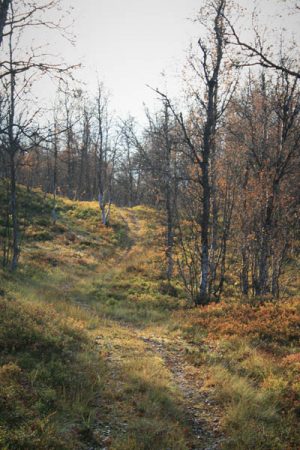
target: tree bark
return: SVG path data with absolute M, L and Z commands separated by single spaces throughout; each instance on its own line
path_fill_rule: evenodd
M 11 152 L 10 163 L 10 201 L 11 205 L 12 225 L 12 248 L 11 271 L 15 271 L 17 267 L 20 250 L 19 247 L 19 231 L 17 209 L 17 204 L 16 181 L 16 174 L 15 159 L 15 155 Z
M 6 22 L 8 11 L 9 6 L 11 2 L 11 0 L 0 0 L 0 46 L 1 46 L 3 38 L 3 33 Z

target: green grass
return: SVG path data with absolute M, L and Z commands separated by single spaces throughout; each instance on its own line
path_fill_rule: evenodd
M 299 437 L 295 428 L 295 420 L 291 417 L 287 417 L 283 418 L 281 413 L 280 396 L 267 389 L 259 389 L 253 384 L 251 377 L 235 375 L 221 366 L 215 366 L 213 370 L 213 379 L 217 386 L 216 393 L 216 399 L 224 405 L 225 411 L 223 422 L 228 434 L 228 439 L 223 448 L 227 450 L 232 449 L 236 450 L 241 449 L 285 450 L 289 444 L 291 448 L 296 448 Z
M 159 213 L 143 206 L 122 209 L 112 208 L 110 228 L 101 226 L 98 203 L 78 202 L 58 198 L 58 220 L 54 226 L 51 221 L 52 198 L 37 190 L 29 193 L 22 187 L 18 189 L 22 236 L 22 249 L 19 269 L 15 274 L 0 269 L 0 449 L 69 449 L 108 448 L 122 450 L 184 450 L 196 445 L 204 447 L 214 444 L 205 437 L 196 443 L 187 420 L 186 403 L 170 369 L 160 353 L 147 344 L 147 337 L 164 340 L 167 351 L 175 353 L 192 386 L 202 380 L 201 389 L 214 407 L 203 404 L 203 418 L 213 427 L 214 413 L 220 418 L 220 426 L 226 438 L 222 447 L 227 450 L 297 450 L 300 442 L 297 426 L 300 409 L 299 354 L 299 308 L 295 299 L 262 305 L 241 303 L 235 295 L 226 302 L 197 309 L 189 309 L 182 286 L 178 280 L 174 281 L 174 289 L 169 292 L 163 275 L 164 254 L 161 247 L 163 232 Z M 4 200 L 3 184 L 0 188 L 0 208 Z
M 56 448 L 67 449 L 75 448 L 76 442 L 81 440 L 81 434 L 84 429 L 83 419 L 93 411 L 94 394 L 101 389 L 103 368 L 100 359 L 95 359 L 86 335 L 80 324 L 60 316 L 54 308 L 12 300 L 1 300 L 0 320 L 0 377 L 1 381 L 0 396 L 0 442 L 1 448 L 36 449 Z
M 167 297 L 162 296 L 156 288 L 158 282 L 151 279 L 140 265 L 141 258 L 129 254 L 133 241 L 123 212 L 113 208 L 111 228 L 101 226 L 98 205 L 84 202 L 72 202 L 62 199 L 58 199 L 58 220 L 54 226 L 51 222 L 51 199 L 38 191 L 30 193 L 19 187 L 19 203 L 23 234 L 22 249 L 19 268 L 16 273 L 0 271 L 3 294 L 0 304 L 5 312 L 0 319 L 1 333 L 0 359 L 2 387 L 0 394 L 0 404 L 3 408 L 0 424 L 0 447 L 11 449 L 66 449 L 102 447 L 109 441 L 112 448 L 161 449 L 161 444 L 166 448 L 187 449 L 189 437 L 185 430 L 185 417 L 181 397 L 161 359 L 151 354 L 141 360 L 140 354 L 145 353 L 145 346 L 138 336 L 131 333 L 126 325 L 145 327 L 149 323 L 166 321 L 169 313 L 176 305 L 171 306 Z M 3 409 L 9 401 L 12 407 Z M 131 259 L 128 266 L 127 256 Z

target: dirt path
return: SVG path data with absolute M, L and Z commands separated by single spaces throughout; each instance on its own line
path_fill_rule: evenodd
M 179 339 L 170 341 L 167 336 L 163 336 L 160 329 L 154 334 L 153 326 L 151 329 L 151 334 L 145 336 L 141 330 L 131 326 L 127 326 L 135 337 L 142 340 L 155 354 L 161 358 L 163 364 L 172 375 L 173 382 L 181 394 L 186 417 L 191 429 L 192 438 L 191 449 L 204 450 L 216 450 L 221 448 L 221 444 L 224 438 L 220 430 L 220 415 L 216 406 L 213 401 L 209 399 L 207 394 L 201 389 L 203 385 L 203 377 L 199 368 L 189 364 L 186 360 L 185 354 L 186 346 L 184 342 Z M 127 219 L 123 218 L 127 223 L 132 244 L 123 254 L 118 260 L 118 264 L 125 265 L 130 263 L 130 257 L 140 255 L 143 248 L 142 242 L 144 237 L 141 232 L 142 226 L 132 210 L 128 210 Z
M 186 416 L 190 425 L 194 438 L 191 448 L 199 450 L 216 450 L 221 448 L 221 444 L 224 438 L 220 430 L 219 421 L 220 420 L 218 411 L 212 400 L 209 399 L 206 393 L 201 390 L 203 383 L 200 370 L 187 364 L 184 355 L 183 343 L 179 341 L 171 342 L 168 339 L 154 336 L 149 337 L 141 336 L 142 340 L 153 349 L 153 351 L 160 355 L 165 365 L 172 374 L 174 382 L 181 393 L 186 411 Z
M 171 339 L 168 335 L 168 330 L 153 324 L 149 327 L 141 328 L 136 327 L 132 324 L 124 323 L 117 320 L 113 320 L 119 332 L 117 345 L 115 337 L 105 344 L 103 354 L 110 371 L 112 378 L 117 378 L 117 373 L 122 370 L 123 358 L 134 358 L 134 352 L 142 347 L 146 350 L 143 354 L 144 359 L 148 355 L 149 362 L 153 356 L 159 358 L 160 364 L 169 373 L 171 381 L 179 395 L 179 405 L 189 430 L 188 448 L 196 450 L 217 450 L 221 448 L 221 443 L 224 438 L 220 430 L 220 414 L 216 406 L 203 389 L 203 374 L 200 369 L 188 362 L 186 351 L 192 345 L 177 337 Z M 145 228 L 132 209 L 126 209 L 122 217 L 128 228 L 128 246 L 124 247 L 121 252 L 111 258 L 106 266 L 99 265 L 98 273 L 110 274 L 113 268 L 120 272 L 126 271 L 132 263 L 147 258 L 147 247 L 145 243 Z M 113 348 L 122 348 L 122 339 L 124 339 L 124 346 L 127 339 L 131 339 L 132 346 L 121 358 L 115 355 Z M 96 347 L 103 350 L 103 340 L 101 335 L 97 335 L 95 341 Z M 93 311 L 93 307 L 83 301 L 79 301 L 80 307 Z M 108 424 L 107 429 L 103 430 L 101 425 L 99 428 L 102 434 L 108 434 L 104 440 L 109 438 L 110 429 Z

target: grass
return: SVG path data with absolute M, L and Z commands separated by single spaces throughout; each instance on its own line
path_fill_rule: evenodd
M 60 198 L 58 204 L 59 218 L 55 226 L 51 222 L 51 200 L 38 191 L 28 193 L 20 186 L 20 217 L 31 217 L 29 222 L 22 221 L 24 234 L 19 270 L 14 274 L 0 271 L 2 296 L 0 302 L 4 312 L 0 318 L 1 335 L 0 358 L 2 388 L 0 394 L 0 448 L 60 449 L 89 448 L 93 446 L 123 449 L 128 448 L 160 449 L 162 444 L 165 448 L 187 449 L 190 438 L 187 433 L 181 396 L 161 358 L 147 352 L 143 341 L 128 329 L 128 324 L 142 326 L 147 322 L 166 320 L 170 308 L 166 299 L 160 295 L 152 300 L 151 294 L 155 292 L 155 286 L 140 265 L 142 255 L 129 255 L 132 243 L 127 224 L 132 215 L 131 211 L 112 210 L 112 227 L 101 227 L 97 203 L 71 202 Z M 165 306 L 158 307 L 162 299 Z M 154 304 L 148 308 L 150 301 Z
M 195 389 L 202 391 L 207 402 L 200 405 L 204 418 L 213 428 L 216 415 L 220 420 L 220 427 L 225 437 L 223 448 L 227 450 L 297 450 L 300 442 L 297 425 L 300 413 L 299 300 L 295 297 L 277 302 L 251 305 L 234 298 L 198 309 L 189 308 L 181 284 L 176 280 L 173 292 L 167 291 L 163 275 L 162 229 L 159 213 L 142 206 L 124 209 L 112 208 L 111 227 L 101 226 L 97 203 L 58 199 L 58 220 L 54 226 L 51 221 L 52 199 L 37 190 L 29 192 L 19 186 L 20 212 L 23 237 L 19 271 L 13 274 L 0 270 L 0 449 L 72 449 L 107 448 L 118 450 L 147 450 L 206 448 L 212 443 L 204 436 L 196 442 L 188 420 L 186 400 L 162 354 L 146 343 L 149 338 L 163 341 L 166 352 L 171 352 Z M 0 206 L 4 194 L 0 186 Z
M 177 313 L 177 319 L 180 323 L 186 339 L 199 350 L 188 356 L 195 365 L 200 359 L 202 376 L 206 380 L 203 390 L 208 392 L 223 410 L 222 425 L 228 438 L 222 448 L 227 450 L 252 449 L 271 450 L 275 449 L 282 450 L 299 448 L 300 437 L 298 425 L 300 412 L 299 345 L 300 330 L 299 325 L 300 312 L 298 298 L 276 304 L 272 303 L 254 307 L 249 305 L 223 303 L 209 306 L 195 312 Z
M 101 387 L 101 375 L 103 371 L 100 359 L 96 360 L 91 352 L 89 343 L 80 321 L 65 320 L 52 308 L 11 299 L 7 300 L 1 299 L 1 321 L 0 344 L 1 351 L 0 368 L 1 389 L 0 394 L 1 415 L 0 424 L 1 429 L 0 438 L 1 448 L 35 449 L 50 448 L 73 449 L 81 438 L 80 434 L 84 430 L 82 420 L 93 407 L 94 395 Z

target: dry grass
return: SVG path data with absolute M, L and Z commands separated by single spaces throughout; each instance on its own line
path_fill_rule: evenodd
M 142 336 L 155 336 L 163 339 L 169 349 L 178 354 L 190 376 L 190 382 L 196 384 L 203 378 L 202 389 L 217 409 L 226 438 L 224 449 L 287 450 L 300 448 L 297 422 L 300 413 L 299 342 L 299 301 L 295 298 L 275 303 L 251 305 L 234 300 L 197 309 L 188 309 L 181 284 L 176 281 L 177 299 L 165 292 L 162 274 L 164 257 L 161 248 L 163 233 L 159 215 L 149 208 L 113 209 L 110 228 L 101 226 L 97 204 L 59 199 L 59 218 L 56 225 L 51 224 L 51 200 L 37 191 L 29 194 L 23 190 L 21 203 L 25 233 L 19 271 L 15 274 L 0 272 L 1 285 L 0 380 L 0 408 L 7 408 L 0 415 L 0 448 L 46 449 L 109 448 L 117 450 L 170 449 L 179 450 L 191 448 L 193 442 L 181 392 L 163 358 L 143 340 Z M 214 421 L 208 406 L 203 412 L 207 420 Z
M 224 445 L 224 449 L 245 449 L 282 450 L 299 448 L 300 438 L 298 423 L 300 411 L 300 367 L 299 363 L 300 311 L 298 298 L 294 298 L 287 301 L 253 306 L 227 302 L 213 305 L 194 311 L 176 313 L 177 328 L 182 329 L 185 337 L 196 349 L 192 356 L 194 362 L 201 361 L 202 376 L 206 381 L 204 388 L 223 410 L 222 424 L 228 438 Z
M 142 253 L 131 254 L 132 237 L 128 233 L 128 221 L 135 228 L 135 213 L 129 210 L 112 209 L 112 223 L 110 228 L 101 227 L 97 205 L 59 200 L 59 218 L 56 225 L 52 225 L 48 216 L 50 209 L 43 206 L 38 215 L 38 204 L 44 204 L 39 191 L 30 195 L 36 213 L 26 231 L 19 271 L 15 274 L 0 272 L 4 296 L 1 300 L 1 306 L 10 312 L 1 315 L 1 380 L 6 380 L 0 393 L 0 404 L 4 409 L 10 397 L 14 405 L 0 418 L 0 445 L 4 448 L 32 449 L 109 447 L 119 449 L 131 448 L 148 449 L 172 448 L 187 449 L 189 438 L 186 428 L 182 400 L 161 358 L 146 350 L 145 345 L 138 335 L 122 324 L 134 324 L 144 326 L 146 322 L 166 320 L 165 310 L 158 307 L 161 297 L 152 298 L 151 293 L 155 293 L 155 286 L 141 265 Z M 27 205 L 31 209 L 30 196 L 23 190 Z M 143 232 L 138 223 L 135 230 L 136 235 Z

